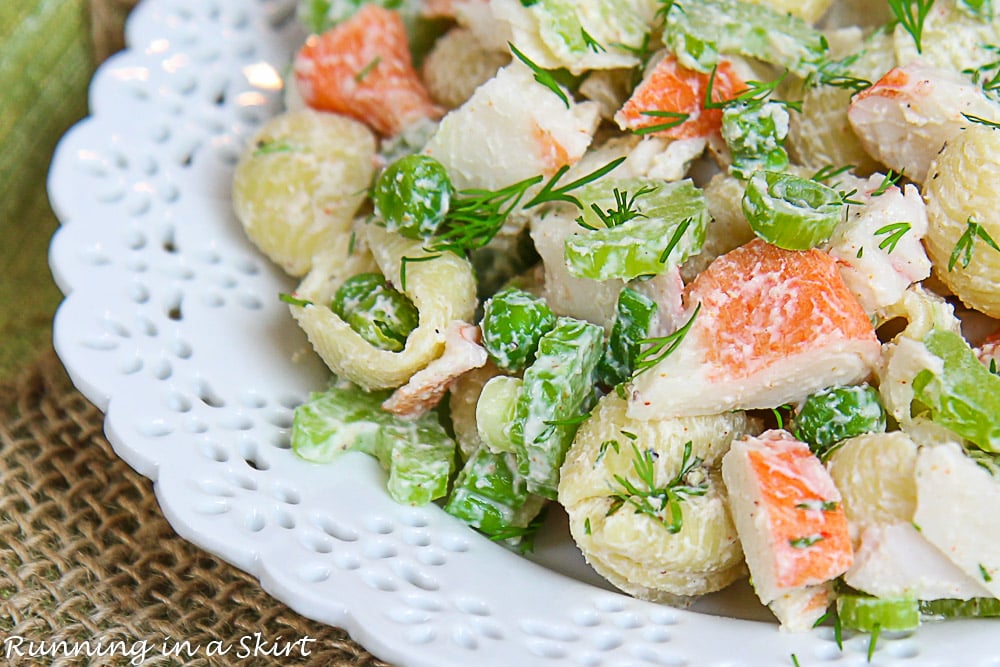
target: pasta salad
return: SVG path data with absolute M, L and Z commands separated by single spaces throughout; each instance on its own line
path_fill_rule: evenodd
M 232 182 L 236 214 L 256 247 L 301 283 L 282 298 L 333 375 L 330 386 L 296 409 L 291 447 L 303 459 L 326 464 L 348 449 L 371 454 L 386 468 L 388 493 L 401 504 L 437 504 L 490 538 L 525 549 L 550 505 L 565 509 L 572 537 L 590 565 L 617 588 L 641 598 L 682 606 L 749 575 L 755 592 L 785 629 L 806 630 L 827 618 L 858 631 L 908 630 L 935 618 L 1000 615 L 1000 375 L 1000 161 L 1000 16 L 988 0 L 805 0 L 533 0 L 301 0 L 297 14 L 309 33 L 290 68 L 285 111 L 265 123 L 242 154 Z

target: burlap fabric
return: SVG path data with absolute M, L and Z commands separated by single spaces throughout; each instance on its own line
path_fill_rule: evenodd
M 53 352 L 19 379 L 0 388 L 0 643 L 0 664 L 104 665 L 137 664 L 135 659 L 145 652 L 144 664 L 245 665 L 289 664 L 384 665 L 348 638 L 343 631 L 307 620 L 263 592 L 255 579 L 179 538 L 161 515 L 149 482 L 114 455 L 102 432 L 103 415 L 73 388 Z M 64 639 L 68 649 L 60 654 L 29 657 L 29 650 L 39 652 Z M 287 657 L 266 656 L 280 646 L 305 637 L 316 640 L 292 646 Z M 207 655 L 213 641 L 218 648 L 231 647 L 222 657 Z M 181 658 L 167 654 L 183 641 L 189 642 Z M 271 645 L 258 644 L 254 632 Z M 112 655 L 95 655 L 101 648 Z

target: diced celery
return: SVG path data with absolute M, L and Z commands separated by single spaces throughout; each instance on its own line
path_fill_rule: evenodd
M 308 401 L 296 409 L 293 420 L 291 446 L 296 455 L 313 462 L 324 463 L 334 460 L 340 453 L 350 450 L 363 452 L 375 457 L 389 474 L 387 489 L 395 501 L 406 504 L 425 504 L 446 494 L 453 466 L 456 445 L 439 422 L 436 414 L 432 412 L 414 421 L 403 420 L 381 409 L 381 403 L 388 396 L 386 392 L 371 393 L 355 388 L 334 387 L 324 392 L 314 394 Z
M 516 448 L 519 473 L 525 478 L 528 490 L 551 499 L 556 497 L 559 469 L 593 393 L 595 369 L 602 354 L 604 333 L 597 325 L 561 316 L 554 328 L 541 338 L 535 362 L 525 371 L 515 410 L 515 417 L 510 428 L 510 436 Z
M 663 43 L 677 55 L 679 61 L 686 67 L 706 72 L 717 64 L 720 54 L 738 54 L 782 66 L 800 75 L 808 74 L 827 49 L 823 35 L 799 18 L 779 12 L 763 3 L 753 3 L 736 0 L 699 0 L 699 2 L 677 2 L 667 15 L 663 35 Z
M 1000 378 L 979 362 L 970 346 L 958 333 L 933 328 L 922 340 L 928 351 L 944 363 L 939 375 L 925 369 L 916 374 L 912 384 L 916 400 L 927 407 L 934 422 L 949 429 L 985 451 L 1000 453 Z
M 914 599 L 903 598 L 895 599 L 884 599 L 860 595 L 844 594 L 837 597 L 837 613 L 842 627 L 863 632 L 872 632 L 877 629 L 883 631 L 900 631 L 911 630 L 919 626 L 920 616 L 918 601 Z
M 538 21 L 539 37 L 548 49 L 567 65 L 581 56 L 620 45 L 636 49 L 641 46 L 644 36 L 651 28 L 647 21 L 652 13 L 648 9 L 648 5 L 642 2 L 614 0 L 538 0 L 530 5 L 530 9 Z
M 597 368 L 598 380 L 605 386 L 612 387 L 628 379 L 634 370 L 636 359 L 640 351 L 640 342 L 648 337 L 657 309 L 657 303 L 632 288 L 626 287 L 619 294 L 616 309 L 616 315 L 603 357 Z
M 544 505 L 544 500 L 529 493 L 523 479 L 517 471 L 517 462 L 515 456 L 509 453 L 494 453 L 483 445 L 472 454 L 459 474 L 444 510 L 490 536 L 516 539 L 529 525 Z
M 742 202 L 743 211 L 751 227 L 760 238 L 772 244 L 787 250 L 806 250 L 817 246 L 828 240 L 843 217 L 843 201 L 839 192 L 818 182 L 786 173 L 758 171 L 748 181 Z
M 628 179 L 605 179 L 581 190 L 577 197 L 585 204 L 581 222 L 589 228 L 567 238 L 565 245 L 565 257 L 568 268 L 573 275 L 597 280 L 620 279 L 630 280 L 639 276 L 660 274 L 669 267 L 681 264 L 689 257 L 700 251 L 709 217 L 707 206 L 703 193 L 689 180 L 667 183 L 649 179 L 632 178 Z
M 926 619 L 941 619 L 979 617 L 1000 617 L 1000 600 L 993 598 L 973 598 L 968 600 L 954 599 L 943 599 L 919 601 L 919 613 Z

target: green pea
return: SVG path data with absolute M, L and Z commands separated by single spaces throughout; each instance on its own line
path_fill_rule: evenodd
M 349 279 L 338 289 L 331 303 L 331 310 L 349 324 L 354 331 L 371 344 L 381 349 L 393 351 L 403 350 L 408 336 L 418 325 L 419 313 L 409 298 L 389 285 L 381 273 L 361 273 Z
M 796 432 L 798 437 L 809 445 L 810 449 L 819 456 L 823 456 L 839 442 L 848 438 L 867 433 L 882 432 L 886 431 L 886 415 L 877 390 L 867 384 L 826 388 L 808 396 L 802 405 L 795 419 Z
M 500 367 L 507 370 L 516 371 L 524 368 L 533 360 L 541 337 L 555 326 L 556 317 L 545 301 L 521 289 L 510 287 L 497 292 L 484 306 L 484 314 L 481 323 L 483 345 L 492 360 Z
M 403 157 L 389 165 L 382 173 L 376 182 L 373 195 L 375 211 L 380 223 L 388 229 L 399 233 L 407 238 L 425 240 L 433 236 L 443 222 L 449 210 L 453 188 L 445 168 L 440 162 L 428 156 L 415 154 Z

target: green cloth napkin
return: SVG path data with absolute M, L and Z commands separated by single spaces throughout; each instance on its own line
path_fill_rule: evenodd
M 52 153 L 60 136 L 87 111 L 87 86 L 95 68 L 87 0 L 5 0 L 0 3 L 0 160 L 0 380 L 10 377 L 34 361 L 41 349 L 50 346 L 51 318 L 61 297 L 53 282 L 47 263 L 48 243 L 58 224 L 48 202 L 45 184 Z

